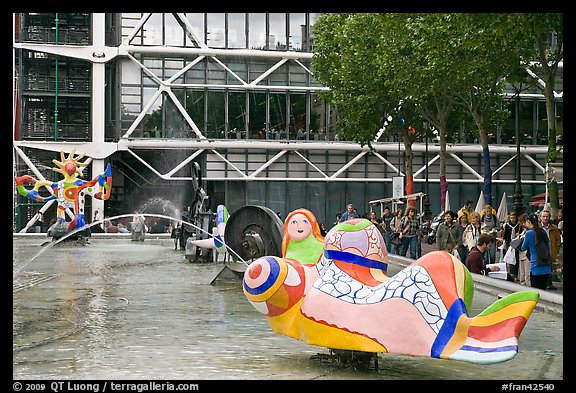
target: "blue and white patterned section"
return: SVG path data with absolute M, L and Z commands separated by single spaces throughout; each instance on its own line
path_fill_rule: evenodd
M 315 266 L 317 270 L 320 277 L 322 277 L 324 274 L 327 268 L 332 264 L 332 260 L 331 259 L 327 259 L 323 254 L 322 256 L 318 262 Z
M 367 286 L 355 280 L 332 263 L 323 264 L 319 263 L 320 278 L 312 285 L 316 289 L 341 300 L 353 304 L 375 304 L 384 300 L 394 298 L 400 298 L 405 299 L 416 307 L 434 331 L 438 333 L 446 318 L 448 312 L 428 272 L 421 266 L 410 266 L 402 270 L 387 281 L 376 287 Z M 330 261 L 321 260 L 325 263 Z

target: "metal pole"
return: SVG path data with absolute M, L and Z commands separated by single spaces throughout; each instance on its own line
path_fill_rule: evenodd
M 398 132 L 398 176 L 400 176 L 400 167 L 401 163 L 400 152 L 400 132 Z

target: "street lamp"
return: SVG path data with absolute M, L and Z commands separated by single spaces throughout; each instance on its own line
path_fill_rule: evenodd
M 424 159 L 425 163 L 425 174 L 424 193 L 423 202 L 424 216 L 427 222 L 426 231 L 425 235 L 427 241 L 430 230 L 431 220 L 431 214 L 429 198 L 428 169 L 428 125 L 429 127 L 428 121 L 425 120 L 423 123 L 424 134 L 425 138 L 425 155 Z
M 520 143 L 519 118 L 520 102 L 520 98 L 519 94 L 516 94 L 515 103 L 515 127 L 516 149 L 516 153 L 515 172 L 516 180 L 514 190 L 514 199 L 513 208 L 518 218 L 525 211 L 523 204 L 523 195 L 521 183 L 520 156 Z

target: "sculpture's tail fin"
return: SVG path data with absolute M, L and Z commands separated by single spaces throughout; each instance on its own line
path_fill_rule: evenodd
M 539 293 L 535 291 L 521 291 L 506 296 L 498 300 L 477 316 L 470 318 L 463 315 L 456 324 L 453 335 L 441 353 L 440 357 L 455 360 L 466 361 L 474 363 L 487 364 L 502 362 L 512 359 L 518 353 L 518 339 L 527 321 L 539 299 Z

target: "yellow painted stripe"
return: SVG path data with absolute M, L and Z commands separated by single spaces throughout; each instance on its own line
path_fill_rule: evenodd
M 472 320 L 463 313 L 458 320 L 455 330 L 452 337 L 449 341 L 442 353 L 440 357 L 444 359 L 448 359 L 451 355 L 457 352 L 463 346 L 467 339 L 468 335 L 468 330 Z
M 269 303 L 275 306 L 282 308 L 287 308 L 289 301 L 289 297 L 287 292 L 284 286 L 281 286 L 268 300 Z
M 454 267 L 455 277 L 455 282 L 458 295 L 459 298 L 464 299 L 465 295 L 465 280 L 466 276 L 464 270 L 464 266 L 462 262 L 452 255 L 451 256 Z
M 385 282 L 385 281 L 389 280 L 389 278 L 382 270 L 373 268 L 370 268 L 370 271 L 373 278 L 381 282 Z
M 263 293 L 254 295 L 249 293 L 243 288 L 245 294 L 248 299 L 254 302 L 261 302 L 269 299 L 283 284 L 287 276 L 288 270 L 287 263 L 280 258 L 275 258 L 279 265 L 280 269 L 279 274 L 274 284 Z
M 490 326 L 510 318 L 521 316 L 528 319 L 536 305 L 536 301 L 533 301 L 524 301 L 511 304 L 499 310 L 487 315 L 481 316 L 477 316 L 473 319 L 472 326 Z

